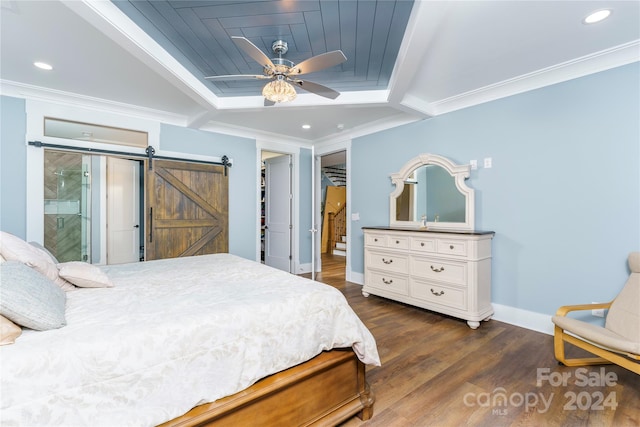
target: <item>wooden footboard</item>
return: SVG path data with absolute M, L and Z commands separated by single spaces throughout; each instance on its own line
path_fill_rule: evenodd
M 351 349 L 336 349 L 321 354 L 309 361 L 263 379 L 247 389 L 209 404 L 197 406 L 182 416 L 169 421 L 161 426 L 288 426 L 335 425 L 355 415 L 366 421 L 372 416 L 374 398 L 365 380 L 365 365 L 359 361 Z

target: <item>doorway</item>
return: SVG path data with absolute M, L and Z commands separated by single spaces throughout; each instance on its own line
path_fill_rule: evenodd
M 140 210 L 140 162 L 116 157 L 107 157 L 107 189 L 106 193 L 107 201 L 107 264 L 117 264 L 137 262 L 141 259 L 140 242 L 140 229 L 141 225 Z
M 319 265 L 318 272 L 322 273 L 326 268 L 330 268 L 333 272 L 341 271 L 346 275 L 346 270 L 348 250 L 347 191 L 348 176 L 346 150 L 342 150 L 320 156 L 319 166 L 320 182 L 320 221 L 321 226 L 320 233 L 320 247 L 321 261 Z
M 82 261 L 97 264 L 114 264 L 128 262 L 136 262 L 140 260 L 140 203 L 140 161 L 108 156 L 86 154 L 70 151 L 46 150 L 44 153 L 44 246 L 59 262 Z
M 292 155 L 286 154 L 262 151 L 261 156 L 262 160 L 261 175 L 261 261 L 265 264 L 292 273 L 292 221 L 293 203 L 292 180 Z
M 78 261 L 89 261 L 91 257 L 91 213 L 90 156 L 77 153 L 46 150 L 44 154 L 44 246 L 59 262 Z

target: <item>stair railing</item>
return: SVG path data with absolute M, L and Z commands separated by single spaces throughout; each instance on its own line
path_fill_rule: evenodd
M 344 204 L 335 212 L 329 212 L 328 223 L 328 227 L 329 233 L 328 240 L 329 250 L 328 252 L 333 250 L 336 246 L 336 242 L 344 236 L 346 236 L 346 204 Z

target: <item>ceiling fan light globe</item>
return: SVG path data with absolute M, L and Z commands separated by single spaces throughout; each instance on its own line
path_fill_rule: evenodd
M 293 86 L 287 82 L 283 80 L 278 79 L 270 82 L 265 85 L 262 92 L 263 96 L 268 100 L 276 103 L 287 102 L 293 101 L 296 98 L 297 94 Z

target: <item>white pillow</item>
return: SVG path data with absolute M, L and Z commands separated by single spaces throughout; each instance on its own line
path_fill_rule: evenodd
M 50 258 L 51 260 L 54 264 L 58 264 L 59 262 L 55 256 L 46 248 L 42 245 L 37 242 L 33 241 L 28 243 L 37 249 L 43 254 Z
M 7 232 L 0 232 L 0 254 L 8 261 L 18 261 L 34 269 L 55 283 L 61 288 L 66 291 L 76 289 L 73 285 L 59 276 L 57 267 L 46 254 L 23 240 Z
M 58 264 L 59 275 L 73 284 L 79 287 L 88 288 L 113 287 L 114 285 L 107 275 L 99 268 L 94 265 L 84 262 L 72 261 L 70 262 L 62 263 Z

